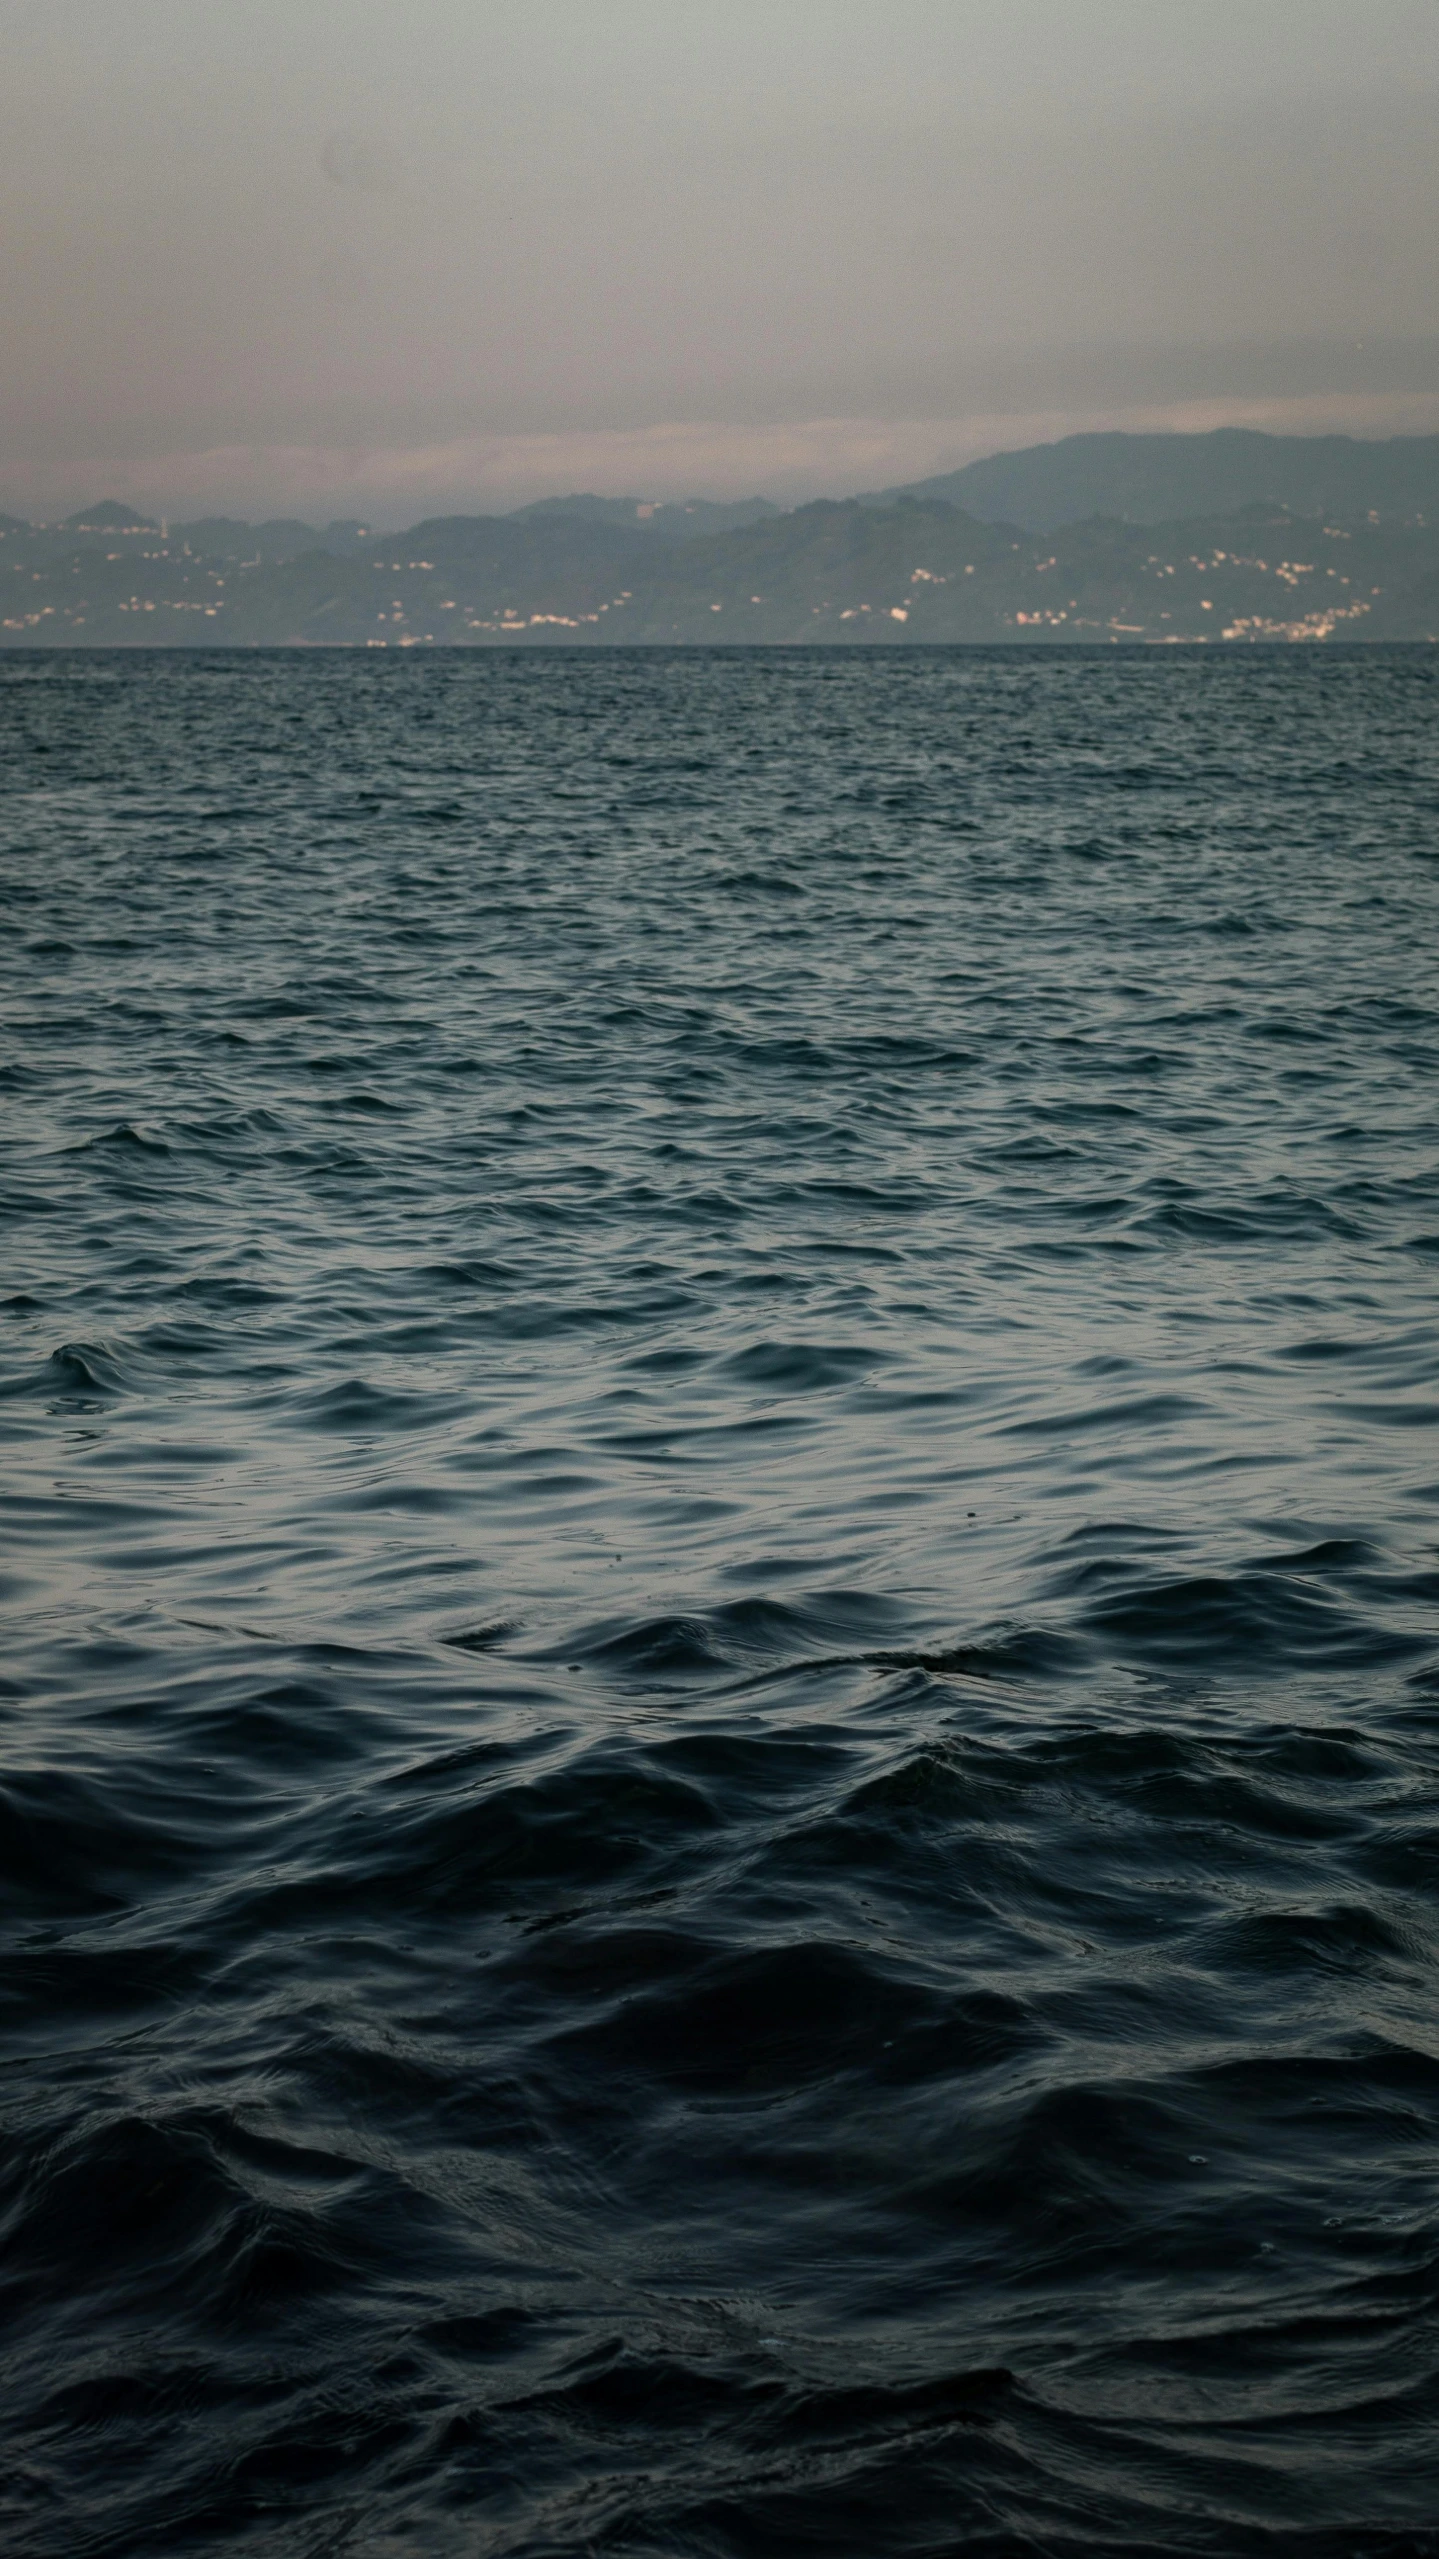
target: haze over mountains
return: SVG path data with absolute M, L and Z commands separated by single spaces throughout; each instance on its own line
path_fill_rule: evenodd
M 766 500 L 669 504 L 581 495 L 542 500 L 508 516 L 446 516 L 384 534 L 355 521 L 246 523 L 221 516 L 162 526 L 109 501 L 48 527 L 0 516 L 0 641 L 7 645 L 499 645 L 972 641 L 1439 640 L 1439 436 L 1369 442 L 1221 430 L 1206 435 L 1084 435 L 987 459 L 911 487 L 781 511 Z
M 1378 514 L 1439 518 L 1439 435 L 1368 441 L 1345 436 L 1283 437 L 1232 427 L 1199 434 L 1088 433 L 1068 437 L 1057 443 L 987 456 L 961 469 L 911 484 L 907 494 L 943 500 L 988 521 L 1007 521 L 1030 531 L 1045 531 L 1100 513 L 1143 524 L 1234 513 L 1254 505 L 1277 507 L 1299 516 Z

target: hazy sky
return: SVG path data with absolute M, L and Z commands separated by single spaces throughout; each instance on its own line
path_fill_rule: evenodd
M 108 492 L 166 511 L 363 513 L 383 522 L 582 487 L 647 495 L 840 492 L 1088 425 L 1249 423 L 1376 433 L 1439 428 L 1439 0 L 0 0 L 0 507 L 52 515 Z

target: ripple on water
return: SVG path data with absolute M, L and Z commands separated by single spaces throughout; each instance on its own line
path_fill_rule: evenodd
M 1436 1535 L 1433 1074 L 1435 671 L 1428 652 L 995 656 L 965 652 L 564 656 L 25 658 L 0 666 L 19 934 L 4 944 L 0 1884 L 7 2048 L 0 2169 L 4 2543 L 22 2559 L 193 2551 L 761 2559 L 773 2552 L 1439 2554 Z

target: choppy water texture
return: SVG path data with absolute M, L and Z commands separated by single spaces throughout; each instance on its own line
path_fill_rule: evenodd
M 323 2559 L 761 2559 L 856 2554 L 1439 2551 L 1439 1388 L 1435 1375 L 1439 674 L 1433 654 L 1060 657 L 11 658 L 4 668 L 3 1862 L 3 2544 L 11 2559 L 230 2550 Z

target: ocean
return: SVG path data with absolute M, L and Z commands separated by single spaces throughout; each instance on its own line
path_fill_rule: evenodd
M 1276 2552 L 1331 2559 L 1439 2552 L 1439 654 L 1259 651 L 8 654 L 1 668 L 0 1899 L 4 2006 L 0 2536 L 9 2559 L 241 2552 L 286 2559 L 864 2559 Z

